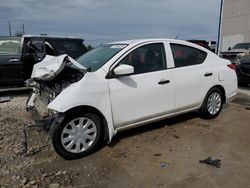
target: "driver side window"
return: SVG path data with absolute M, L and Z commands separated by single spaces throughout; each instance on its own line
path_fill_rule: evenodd
M 166 69 L 166 60 L 164 44 L 162 43 L 157 43 L 153 44 L 149 44 L 138 48 L 133 51 L 124 58 L 119 64 L 125 64 L 130 65 L 134 67 L 134 74 L 138 74 L 163 70 Z

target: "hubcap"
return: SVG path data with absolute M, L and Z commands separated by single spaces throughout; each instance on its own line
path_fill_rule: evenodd
M 97 129 L 95 123 L 90 119 L 85 117 L 82 117 L 74 119 L 67 124 L 64 128 L 61 135 L 61 142 L 63 147 L 69 152 L 74 153 L 78 153 L 82 152 L 86 150 L 93 144 L 96 139 L 97 133 Z
M 214 115 L 218 113 L 221 107 L 221 95 L 217 92 L 213 92 L 209 97 L 207 102 L 207 106 L 208 112 L 212 115 Z

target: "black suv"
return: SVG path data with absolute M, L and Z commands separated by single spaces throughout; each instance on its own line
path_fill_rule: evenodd
M 248 86 L 246 85 L 250 84 L 250 55 L 247 55 L 237 60 L 236 65 L 236 71 L 238 78 L 238 82 L 240 86 Z
M 24 81 L 30 78 L 34 64 L 43 60 L 43 58 L 47 55 L 57 56 L 63 54 L 67 54 L 75 59 L 83 54 L 88 51 L 83 43 L 84 40 L 80 38 L 66 37 L 59 37 L 43 35 L 36 35 L 38 36 L 30 35 L 25 35 L 22 37 L 0 37 L 0 87 L 24 86 Z

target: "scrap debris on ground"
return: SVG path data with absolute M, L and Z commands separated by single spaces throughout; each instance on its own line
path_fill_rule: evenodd
M 250 164 L 249 156 L 250 152 L 249 144 L 250 140 L 250 129 L 249 125 L 250 111 L 246 110 L 246 105 L 250 100 L 243 96 L 226 106 L 221 115 L 217 118 L 213 120 L 205 120 L 201 119 L 194 114 L 186 114 L 178 117 L 131 130 L 118 134 L 114 139 L 110 145 L 105 145 L 97 152 L 82 159 L 71 161 L 67 161 L 59 157 L 54 151 L 49 141 L 48 134 L 33 126 L 35 123 L 25 109 L 25 105 L 28 95 L 14 96 L 11 101 L 0 104 L 0 187 L 71 187 L 168 187 L 247 187 L 250 183 L 250 169 L 244 164 Z M 214 155 L 223 160 L 223 168 L 219 169 L 220 176 L 214 176 L 214 169 L 196 163 L 205 156 Z
M 9 102 L 11 101 L 12 97 L 8 96 L 6 97 L 0 97 L 0 103 Z
M 208 158 L 204 160 L 201 160 L 198 162 L 203 163 L 215 166 L 215 167 L 220 168 L 221 166 L 221 160 L 219 159 L 214 159 L 213 161 L 212 157 L 208 157 Z

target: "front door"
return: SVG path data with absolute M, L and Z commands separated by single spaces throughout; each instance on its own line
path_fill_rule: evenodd
M 23 62 L 23 79 L 26 80 L 30 78 L 33 68 L 34 64 L 38 63 L 38 62 L 42 61 L 46 54 L 45 47 L 45 43 L 44 38 L 36 37 L 32 38 L 25 38 L 24 43 L 24 51 L 22 60 Z
M 0 39 L 0 87 L 4 87 L 13 85 L 17 85 L 23 83 L 22 77 L 22 73 L 21 56 L 21 38 L 9 37 L 5 37 Z
M 155 43 L 151 44 L 148 44 L 137 48 L 127 55 L 118 64 L 127 64 L 134 67 L 134 74 L 130 76 L 126 76 L 119 78 L 114 78 L 109 80 L 109 84 L 113 117 L 114 123 L 116 127 L 120 127 L 131 124 L 141 122 L 145 120 L 155 118 L 164 115 L 173 111 L 174 107 L 174 91 L 171 70 L 166 70 L 166 58 L 164 44 L 162 43 Z

